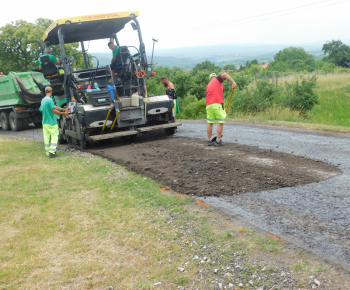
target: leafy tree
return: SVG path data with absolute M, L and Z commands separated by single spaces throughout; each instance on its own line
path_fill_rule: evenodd
M 228 70 L 235 71 L 236 69 L 235 65 L 233 64 L 226 64 L 223 68 L 223 70 Z
M 0 64 L 4 73 L 6 74 L 10 71 L 27 71 L 34 68 L 38 68 L 38 63 L 37 61 L 43 51 L 43 44 L 41 40 L 44 32 L 53 21 L 49 19 L 39 18 L 33 24 L 23 20 L 18 20 L 2 27 L 0 27 L 0 48 L 1 52 L 0 57 Z M 65 44 L 68 56 L 72 53 L 79 52 L 77 43 L 73 44 Z M 82 54 L 76 58 L 76 65 L 80 67 L 83 60 Z M 53 54 L 58 56 L 60 51 L 58 46 L 53 46 Z
M 191 82 L 190 74 L 184 71 L 180 68 L 178 67 L 174 67 L 174 74 L 172 80 L 173 83 L 176 89 L 177 95 L 180 98 L 184 98 L 185 96 L 191 88 L 192 85 Z
M 317 60 L 316 63 L 317 69 L 320 70 L 324 71 L 328 73 L 328 72 L 332 72 L 336 67 L 336 65 L 334 63 L 326 62 L 322 60 Z
M 5 64 L 4 72 L 6 73 L 11 70 L 20 71 L 26 71 L 35 65 L 35 57 L 39 57 L 40 46 L 36 32 L 36 25 L 22 20 L 19 20 L 14 23 L 10 24 L 6 24 L 5 26 L 0 28 L 1 33 L 0 36 L 0 47 L 1 53 L 0 58 L 1 64 Z
M 200 71 L 207 70 L 211 72 L 209 73 L 219 73 L 221 70 L 221 68 L 213 63 L 207 60 L 203 62 L 199 64 L 198 64 L 192 69 L 191 74 L 191 75 L 195 75 Z
M 270 71 L 276 71 L 280 72 L 282 71 L 286 71 L 290 69 L 290 67 L 287 63 L 280 61 L 274 61 L 269 64 L 268 69 Z
M 206 98 L 206 88 L 209 82 L 209 77 L 212 72 L 213 71 L 207 70 L 201 70 L 196 73 L 196 75 L 192 76 L 191 79 L 191 88 L 190 93 L 195 96 L 199 100 Z
M 285 71 L 289 69 L 293 69 L 299 71 L 304 70 L 311 71 L 316 68 L 316 63 L 312 55 L 308 53 L 302 48 L 292 47 L 288 47 L 278 52 L 274 57 L 274 61 L 269 64 L 268 69 L 271 71 Z
M 322 50 L 326 56 L 322 59 L 325 61 L 333 63 L 338 66 L 343 66 L 345 62 L 350 62 L 350 47 L 344 44 L 339 40 L 335 41 L 336 40 L 332 40 L 331 42 L 328 41 L 323 45 Z
M 249 59 L 246 63 L 246 66 L 244 66 L 248 69 L 253 65 L 258 65 L 259 64 L 257 59 L 256 59 L 249 61 Z
M 260 72 L 262 68 L 261 67 L 260 65 L 256 64 L 252 64 L 249 69 L 250 70 L 248 70 L 251 75 L 254 75 Z
M 204 98 L 200 100 L 194 99 L 194 101 L 190 103 L 185 107 L 183 109 L 180 113 L 179 117 L 181 118 L 194 119 L 200 119 L 205 118 L 206 110 L 206 102 L 205 98 Z
M 164 95 L 166 90 L 160 81 L 161 76 L 166 76 L 169 80 L 171 82 L 174 84 L 178 97 L 182 98 L 186 95 L 189 90 L 191 86 L 190 79 L 190 75 L 182 70 L 181 68 L 177 67 L 172 68 L 160 66 L 158 68 L 157 65 L 154 69 L 156 76 L 151 78 L 147 80 L 148 92 L 149 94 L 160 95 Z
M 250 82 L 250 78 L 246 75 L 242 74 L 244 73 L 239 73 L 234 76 L 234 79 L 237 85 L 237 87 L 239 90 L 243 90 L 248 86 Z

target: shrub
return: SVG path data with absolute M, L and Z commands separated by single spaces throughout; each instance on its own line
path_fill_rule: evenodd
M 235 81 L 239 90 L 243 90 L 249 85 L 250 81 L 250 77 L 241 73 L 236 75 L 235 74 L 234 79 Z
M 254 89 L 249 90 L 249 89 L 237 92 L 235 96 L 232 100 L 231 103 L 234 110 L 246 113 L 255 113 L 263 111 L 272 106 L 274 102 L 277 90 L 274 85 L 266 81 L 258 82 L 257 87 Z
M 292 110 L 299 111 L 300 115 L 306 117 L 306 112 L 312 109 L 315 104 L 318 104 L 318 96 L 313 90 L 316 84 L 314 76 L 311 79 L 301 78 L 301 82 L 297 81 L 293 83 L 285 83 L 283 105 L 291 109 Z
M 200 100 L 194 99 L 194 101 L 190 103 L 182 109 L 181 110 L 177 117 L 179 118 L 188 119 L 201 119 L 206 118 L 206 100 L 205 98 Z

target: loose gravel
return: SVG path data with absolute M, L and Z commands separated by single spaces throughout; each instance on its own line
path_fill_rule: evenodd
M 336 166 L 343 172 L 339 175 L 321 182 L 298 186 L 245 194 L 228 197 L 208 197 L 200 198 L 207 204 L 220 209 L 228 214 L 238 216 L 242 219 L 264 230 L 272 233 L 302 248 L 317 254 L 322 258 L 340 265 L 350 271 L 350 155 L 350 134 L 333 134 L 295 129 L 239 124 L 224 124 L 223 141 L 247 145 L 292 154 L 326 162 Z M 175 136 L 202 138 L 204 143 L 206 134 L 206 124 L 202 122 L 184 122 Z

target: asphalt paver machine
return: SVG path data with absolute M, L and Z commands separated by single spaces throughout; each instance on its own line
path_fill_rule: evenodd
M 60 19 L 51 24 L 44 34 L 43 41 L 47 47 L 54 45 L 59 45 L 61 53 L 60 59 L 62 67 L 58 67 L 47 58 L 42 59 L 42 69 L 44 76 L 48 79 L 53 90 L 53 97 L 55 104 L 61 107 L 70 107 L 72 115 L 60 117 L 58 121 L 60 137 L 59 142 L 67 141 L 72 146 L 80 148 L 86 148 L 87 144 L 103 140 L 126 136 L 132 136 L 157 130 L 164 130 L 171 134 L 175 133 L 177 127 L 182 124 L 175 121 L 173 100 L 168 95 L 147 97 L 146 79 L 152 75 L 152 65 L 148 64 L 140 27 L 137 17 L 139 15 L 138 11 L 97 14 Z M 116 81 L 111 75 L 110 65 L 100 66 L 98 57 L 89 54 L 85 48 L 84 42 L 92 40 L 105 40 L 106 50 L 108 41 L 112 41 L 120 47 L 117 57 Z M 121 46 L 118 39 L 118 33 L 124 29 L 128 23 L 137 34 L 139 46 Z M 65 44 L 80 43 L 81 53 L 66 54 Z M 82 55 L 85 68 L 73 68 L 78 55 Z M 137 52 L 132 55 L 131 48 Z

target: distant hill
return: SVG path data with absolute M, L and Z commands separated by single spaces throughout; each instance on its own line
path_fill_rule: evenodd
M 186 70 L 192 69 L 195 65 L 204 61 L 208 60 L 218 65 L 223 66 L 226 64 L 233 64 L 237 66 L 244 64 L 249 60 L 257 59 L 261 63 L 272 62 L 274 55 L 285 48 L 292 46 L 304 48 L 307 52 L 312 54 L 315 59 L 321 59 L 323 56 L 322 47 L 324 42 L 320 43 L 304 44 L 269 44 L 225 45 L 201 46 L 164 49 L 158 49 L 155 45 L 154 58 L 153 63 L 159 66 L 180 67 Z M 111 52 L 98 52 L 96 53 L 92 52 L 90 53 L 98 57 L 100 65 L 107 65 L 111 59 Z M 152 50 L 146 49 L 146 52 L 148 56 L 148 61 L 151 62 Z

